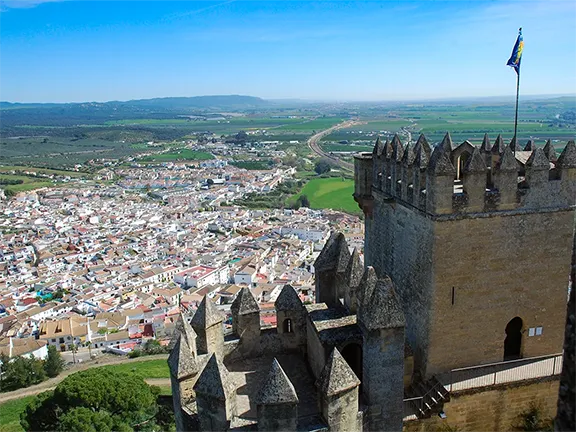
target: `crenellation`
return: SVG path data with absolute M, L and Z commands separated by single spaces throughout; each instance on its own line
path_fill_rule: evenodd
M 524 151 L 533 151 L 536 149 L 536 145 L 535 140 L 531 139 L 529 139 L 526 144 L 524 148 Z
M 401 188 L 399 196 L 404 201 L 408 202 L 412 201 L 412 193 L 410 193 L 410 198 L 408 195 L 412 185 L 413 181 L 413 167 L 415 158 L 414 147 L 412 144 L 408 143 L 405 148 L 402 158 L 401 169 Z
M 463 192 L 467 197 L 467 204 L 466 202 L 467 211 L 476 212 L 483 211 L 485 204 L 486 180 L 486 174 L 487 168 L 484 160 L 478 148 L 475 147 L 465 166 L 462 178 L 463 188 Z
M 390 158 L 371 160 L 373 184 L 369 187 L 360 186 L 354 197 L 367 216 L 373 217 L 374 192 L 380 191 L 396 202 L 422 211 L 434 217 L 452 214 L 462 216 L 513 210 L 526 211 L 532 208 L 559 208 L 568 206 L 576 192 L 574 168 L 548 158 L 556 159 L 553 146 L 548 142 L 544 148 L 537 148 L 527 160 L 527 151 L 514 151 L 518 146 L 514 139 L 506 146 L 501 135 L 496 138 L 494 145 L 490 148 L 490 139 L 486 133 L 480 147 L 475 147 L 467 140 L 455 148 L 448 132 L 430 154 L 430 145 L 422 134 L 414 145 L 407 145 L 402 149 L 398 148 L 400 141 L 397 136 L 388 144 L 383 144 L 381 140 L 377 146 Z M 565 150 L 565 159 L 573 162 L 574 143 L 569 142 Z M 354 156 L 359 170 L 365 155 L 361 154 Z M 534 155 L 538 155 L 537 166 L 533 163 Z M 536 146 L 532 140 L 526 147 Z M 401 162 L 396 161 L 401 153 Z M 376 149 L 373 154 L 379 154 Z
M 543 149 L 545 154 L 549 160 L 549 161 L 554 163 L 558 160 L 557 159 L 556 151 L 550 140 L 551 139 L 547 140 L 545 145 Z
M 452 212 L 452 199 L 454 191 L 454 177 L 456 172 L 451 160 L 451 154 L 452 148 L 450 136 L 447 133 L 444 140 L 436 147 L 432 153 L 426 173 L 426 212 L 433 214 L 446 214 Z

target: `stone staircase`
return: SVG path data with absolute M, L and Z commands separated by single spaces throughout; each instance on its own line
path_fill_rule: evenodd
M 410 402 L 415 413 L 418 418 L 428 418 L 435 414 L 440 413 L 443 409 L 443 404 L 450 401 L 450 395 L 442 383 L 434 376 L 425 381 L 415 381 L 406 391 L 406 397 L 410 399 Z

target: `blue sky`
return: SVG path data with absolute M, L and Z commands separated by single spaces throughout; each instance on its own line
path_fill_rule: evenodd
M 521 73 L 521 94 L 555 94 L 576 93 L 576 2 L 572 0 L 477 1 L 336 1 L 332 2 L 266 1 L 97 1 L 0 0 L 0 100 L 30 102 L 104 101 L 156 97 L 219 94 L 243 94 L 263 97 L 335 100 L 384 100 L 511 95 L 515 94 L 515 72 L 505 65 L 517 36 L 518 27 L 523 27 L 525 45 Z

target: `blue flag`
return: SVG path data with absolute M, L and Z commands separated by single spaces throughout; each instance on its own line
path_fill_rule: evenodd
M 522 28 L 520 28 L 519 33 L 510 58 L 507 63 L 507 65 L 513 67 L 518 75 L 520 66 L 522 53 L 524 44 L 523 39 L 522 32 Z

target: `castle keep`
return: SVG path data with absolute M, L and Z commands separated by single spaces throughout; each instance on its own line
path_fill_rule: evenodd
M 233 334 L 224 336 L 222 323 L 225 318 L 206 297 L 190 322 L 181 315 L 173 340 L 169 360 L 177 429 L 208 431 L 245 430 L 280 431 L 385 431 L 418 430 L 441 418 L 466 429 L 509 429 L 511 420 L 533 400 L 542 399 L 548 414 L 554 415 L 561 364 L 570 258 L 573 245 L 576 192 L 576 145 L 569 141 L 558 158 L 550 142 L 542 149 L 529 142 L 522 151 L 514 140 L 506 146 L 499 136 L 492 146 L 487 136 L 478 149 L 467 141 L 455 147 L 449 135 L 433 149 L 422 135 L 416 143 L 403 146 L 397 135 L 389 142 L 378 139 L 373 152 L 355 155 L 355 199 L 364 212 L 366 223 L 364 263 L 357 250 L 350 250 L 342 233 L 333 233 L 315 262 L 316 304 L 303 305 L 294 288 L 286 284 L 276 301 L 277 328 L 260 329 L 260 310 L 249 288 L 242 288 L 232 305 Z M 517 398 L 519 393 L 530 395 L 529 399 Z

